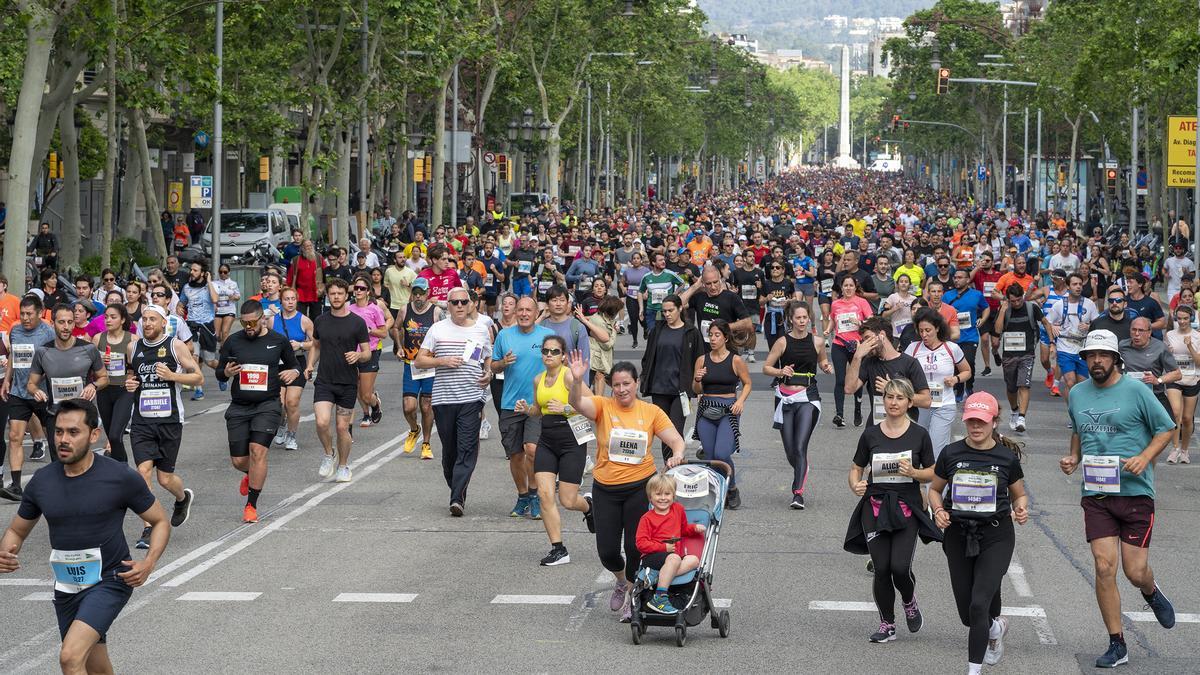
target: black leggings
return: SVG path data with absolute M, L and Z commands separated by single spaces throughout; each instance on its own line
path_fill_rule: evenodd
M 782 424 L 781 429 L 782 443 L 786 457 L 793 469 L 792 494 L 803 494 L 809 466 L 808 457 L 808 445 L 820 416 L 820 411 L 813 403 L 804 402 L 784 405 L 782 412 Z
M 110 457 L 122 463 L 127 463 L 127 455 L 124 440 L 125 429 L 131 418 L 134 394 L 125 390 L 124 386 L 112 385 L 100 390 L 96 398 L 97 407 L 110 445 Z
M 980 553 L 971 559 L 965 556 L 966 536 L 962 523 L 953 520 L 945 532 L 943 548 L 946 555 L 952 588 L 961 622 L 969 627 L 968 650 L 969 663 L 982 664 L 989 637 L 991 621 L 1001 615 L 1001 582 L 1008 569 L 1015 546 L 1015 533 L 1011 519 L 1005 514 L 993 520 L 981 522 L 978 527 L 982 537 L 979 543 Z
M 844 345 L 834 343 L 832 350 L 832 357 L 835 375 L 834 397 L 836 416 L 840 417 L 844 416 L 844 409 L 845 395 L 844 391 L 847 366 L 853 357 Z M 856 410 L 861 404 L 863 390 L 861 386 L 854 394 L 854 399 Z
M 639 304 L 637 299 L 626 296 L 625 301 L 628 324 L 630 333 L 634 342 L 638 342 L 638 332 L 639 326 L 644 326 L 639 308 Z M 643 336 L 648 340 L 648 330 L 643 329 Z
M 598 556 L 605 569 L 615 573 L 624 570 L 625 579 L 630 582 L 635 578 L 640 562 L 640 554 L 636 545 L 636 532 L 642 516 L 646 513 L 649 504 L 645 489 L 649 478 L 637 482 L 614 486 L 609 486 L 593 481 L 592 509 L 596 531 L 596 540 Z M 625 554 L 622 558 L 622 543 Z
M 914 599 L 915 589 L 915 578 L 912 573 L 912 560 L 915 553 L 918 530 L 915 515 L 905 518 L 905 529 L 879 533 L 873 539 L 871 535 L 876 529 L 876 518 L 869 499 L 863 505 L 861 520 L 863 530 L 867 535 L 867 546 L 874 568 L 873 595 L 882 621 L 895 624 L 895 591 L 899 591 L 902 602 L 907 603 Z
M 651 402 L 667 414 L 678 433 L 682 436 L 686 417 L 683 413 L 682 403 L 679 394 L 657 394 L 651 393 Z M 660 441 L 660 447 L 664 462 L 673 454 L 670 448 L 664 443 Z

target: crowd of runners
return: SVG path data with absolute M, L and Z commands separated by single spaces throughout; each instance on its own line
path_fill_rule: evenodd
M 868 556 L 880 621 L 871 643 L 896 639 L 896 593 L 909 632 L 923 627 L 911 563 L 917 540 L 942 542 L 960 620 L 968 630 L 968 673 L 1000 661 L 1005 647 L 1000 587 L 1030 507 L 1021 461 L 1031 389 L 1045 386 L 1067 410 L 1062 472 L 1080 472 L 1085 534 L 1095 560 L 1096 596 L 1110 642 L 1097 667 L 1127 662 L 1116 577 L 1121 568 L 1165 628 L 1174 625 L 1174 610 L 1149 567 L 1156 459 L 1188 464 L 1199 384 L 1197 297 L 1185 223 L 1173 223 L 1158 250 L 1053 211 L 1034 214 L 995 209 L 938 193 L 888 173 L 796 171 L 719 195 L 694 194 L 602 211 L 565 208 L 510 218 L 490 213 L 461 227 L 427 227 L 408 214 L 380 216 L 375 249 L 365 242 L 350 265 L 345 248 L 324 251 L 298 233 L 285 249 L 286 269 L 264 271 L 259 289 L 239 289 L 223 264 L 216 272 L 172 258 L 147 281 L 119 287 L 112 272 L 78 279 L 70 302 L 52 271 L 28 295 L 15 297 L 0 278 L 0 351 L 7 458 L 0 496 L 20 504 L 0 544 L 0 573 L 18 570 L 20 549 L 39 517 L 48 520 L 64 672 L 111 672 L 104 640 L 109 626 L 164 553 L 172 528 L 186 524 L 196 496 L 182 478 L 188 467 L 184 390 L 200 401 L 209 370 L 229 401 L 225 414 L 233 479 L 245 501 L 238 519 L 256 524 L 273 446 L 312 461 L 318 478 L 352 482 L 353 428 L 385 425 L 403 439 L 403 451 L 441 462 L 451 518 L 482 507 L 467 499 L 482 440 L 498 432 L 516 493 L 509 517 L 540 520 L 550 546 L 540 565 L 570 563 L 562 514 L 583 519 L 601 563 L 615 578 L 609 607 L 628 622 L 631 583 L 641 563 L 661 569 L 660 586 L 697 563 L 674 552 L 680 514 L 660 473 L 694 455 L 731 466 L 727 510 L 742 506 L 736 466 L 742 424 L 772 422 L 791 472 L 781 512 L 806 509 L 810 439 L 820 424 L 859 430 L 845 437 L 849 489 L 861 499 L 850 518 L 844 548 Z M 753 373 L 769 378 L 775 405 L 750 412 Z M 128 509 L 145 523 L 133 559 L 121 528 Z M 299 443 L 308 388 L 319 449 Z M 994 368 L 1002 372 L 1006 402 L 975 387 Z M 376 390 L 380 371 L 403 372 L 402 391 Z M 663 586 L 646 605 L 649 612 L 675 613 Z M 619 360 L 614 347 L 625 333 L 639 359 Z M 153 494 L 157 486 L 173 497 L 169 517 Z

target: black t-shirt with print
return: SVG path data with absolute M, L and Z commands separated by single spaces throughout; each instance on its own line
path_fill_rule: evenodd
M 901 453 L 909 453 L 908 458 L 914 468 L 921 469 L 932 467 L 935 462 L 931 439 L 928 433 L 923 427 L 910 422 L 908 429 L 898 438 L 888 437 L 879 425 L 867 427 L 860 437 L 853 461 L 856 466 L 869 470 L 867 496 L 874 496 L 889 492 L 898 492 L 903 500 L 911 507 L 920 508 L 922 501 L 919 483 L 914 479 L 898 475 L 898 457 L 887 457 Z
M 1024 475 L 1020 460 L 1012 450 L 1000 443 L 985 451 L 972 448 L 963 439 L 946 446 L 938 457 L 934 469 L 936 475 L 951 484 L 945 506 L 951 513 L 951 518 L 988 519 L 1005 516 L 1011 512 L 1010 485 L 1023 479 Z M 956 496 L 961 497 L 956 504 Z

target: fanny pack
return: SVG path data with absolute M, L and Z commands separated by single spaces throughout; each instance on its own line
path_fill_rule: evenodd
M 729 413 L 729 406 L 702 405 L 699 409 L 699 414 L 703 417 L 712 421 L 719 421 Z

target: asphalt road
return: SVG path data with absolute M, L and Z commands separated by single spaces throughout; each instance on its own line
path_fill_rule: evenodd
M 967 634 L 954 609 L 943 555 L 938 546 L 920 546 L 914 562 L 926 626 L 915 636 L 900 628 L 898 641 L 878 646 L 866 641 L 877 625 L 864 558 L 844 553 L 841 542 L 856 498 L 846 488 L 846 473 L 860 430 L 832 428 L 831 376 L 822 378 L 826 414 L 812 442 L 807 511 L 788 509 L 790 470 L 770 421 L 771 393 L 760 375 L 742 421 L 742 452 L 736 459 L 744 507 L 727 515 L 720 539 L 713 593 L 732 613 L 732 635 L 723 640 L 705 623 L 690 630 L 686 648 L 675 648 L 673 632 L 651 627 L 642 646 L 631 645 L 630 632 L 607 607 L 612 580 L 599 564 L 593 542 L 577 513 L 564 515 L 564 538 L 573 562 L 556 568 L 537 566 L 549 547 L 541 523 L 507 517 L 515 496 L 489 405 L 493 431 L 483 443 L 466 518 L 450 518 L 440 463 L 401 453 L 400 369 L 387 357 L 379 382 L 386 417 L 380 426 L 355 430 L 353 483 L 321 482 L 315 473 L 321 457 L 311 419 L 302 423 L 299 452 L 274 449 L 257 525 L 240 524 L 239 475 L 229 465 L 221 412 L 228 397 L 211 386 L 207 400 L 190 404 L 178 472 L 197 495 L 190 521 L 176 531 L 151 583 L 138 590 L 108 636 L 116 672 L 164 673 L 283 672 L 621 672 L 653 665 L 698 672 L 718 663 L 744 672 L 963 672 Z M 1077 476 L 1065 477 L 1056 465 L 1067 444 L 1064 403 L 1036 385 L 1029 419 L 1025 465 L 1033 518 L 1018 533 L 1016 555 L 1003 588 L 1005 610 L 1012 618 L 1004 659 L 988 672 L 1087 672 L 1108 643 L 1093 596 L 1091 559 L 1083 534 Z M 1158 466 L 1158 502 L 1151 563 L 1179 613 L 1179 624 L 1169 632 L 1156 624 L 1133 587 L 1120 581 L 1132 673 L 1200 672 L 1200 585 L 1194 582 L 1199 463 L 1191 466 Z M 50 596 L 47 537 L 41 524 L 22 553 L 23 570 L 0 580 L 5 619 L 0 635 L 0 672 L 54 672 L 59 641 Z M 1002 395 L 1003 382 L 995 375 L 981 380 L 980 387 Z M 132 543 L 141 525 L 129 517 L 125 529 Z M 624 335 L 618 357 L 636 357 Z M 3 502 L 0 518 L 8 518 L 16 506 Z M 303 414 L 312 414 L 307 390 Z

